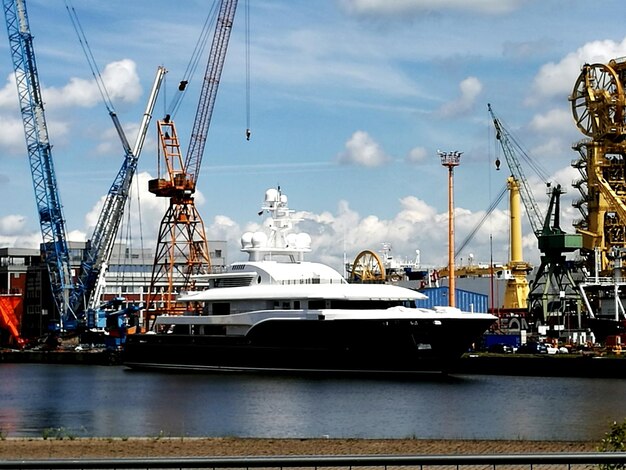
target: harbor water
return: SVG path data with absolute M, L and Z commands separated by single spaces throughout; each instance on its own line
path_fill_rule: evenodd
M 70 437 L 159 437 L 359 438 L 477 439 L 526 440 L 601 440 L 611 423 L 626 419 L 626 379 L 550 378 L 474 375 L 443 376 L 439 374 L 399 378 L 269 376 L 246 374 L 179 374 L 131 371 L 121 366 L 102 366 L 0 363 L 0 437 L 39 437 L 54 435 Z

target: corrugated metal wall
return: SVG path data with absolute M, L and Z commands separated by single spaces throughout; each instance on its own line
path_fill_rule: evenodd
M 464 311 L 468 311 L 484 313 L 488 312 L 488 296 L 483 294 L 467 291 L 460 289 L 455 289 L 456 299 L 456 307 Z M 427 288 L 419 291 L 428 296 L 428 299 L 415 301 L 418 307 L 432 308 L 435 306 L 447 306 L 449 303 L 449 291 L 448 287 L 438 287 L 434 288 Z

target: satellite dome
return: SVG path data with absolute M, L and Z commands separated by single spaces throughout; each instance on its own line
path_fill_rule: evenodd
M 252 246 L 256 248 L 265 246 L 267 242 L 267 235 L 263 232 L 255 232 L 252 236 Z
M 286 240 L 287 244 L 289 247 L 293 247 L 297 246 L 297 236 L 295 233 L 291 233 L 286 236 Z
M 279 193 L 277 189 L 271 188 L 272 189 L 268 189 L 265 193 L 265 202 L 276 202 L 278 199 L 278 195 Z
M 241 236 L 241 240 L 240 240 L 242 248 L 248 248 L 253 245 L 252 244 L 252 240 L 253 236 L 252 232 L 246 232 Z
M 304 232 L 302 233 L 297 234 L 296 245 L 299 248 L 310 248 L 311 244 L 311 238 L 309 234 Z

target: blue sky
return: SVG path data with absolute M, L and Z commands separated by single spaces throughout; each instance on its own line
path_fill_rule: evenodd
M 591 10 L 586 0 L 250 0 L 250 141 L 246 141 L 245 0 L 240 0 L 203 160 L 196 199 L 210 238 L 229 240 L 229 261 L 241 259 L 238 248 L 240 234 L 263 223 L 257 215 L 266 189 L 280 185 L 313 239 L 314 251 L 309 258 L 340 266 L 344 255 L 350 260 L 363 249 L 379 250 L 386 241 L 398 258 L 413 258 L 419 248 L 422 264 L 440 266 L 447 262 L 447 170 L 441 166 L 437 150 L 465 152 L 455 174 L 456 238 L 460 243 L 479 221 L 506 181 L 508 170 L 495 171 L 494 161 L 499 152 L 487 110 L 487 103 L 551 178 L 568 189 L 562 204 L 562 226 L 569 231 L 578 212 L 569 205 L 577 193 L 570 183 L 579 176 L 569 163 L 577 157 L 570 145 L 583 137 L 573 122 L 568 99 L 582 65 L 626 56 L 626 28 L 619 13 L 624 7 L 619 0 L 605 0 Z M 106 110 L 100 99 L 62 0 L 27 0 L 61 197 L 71 240 L 90 236 L 100 203 L 119 167 L 123 152 Z M 118 114 L 132 142 L 158 65 L 169 70 L 154 117 L 162 116 L 181 79 L 212 1 L 189 0 L 176 6 L 170 1 L 72 0 Z M 37 247 L 40 235 L 6 36 L 0 43 L 0 114 L 4 129 L 0 136 L 0 246 Z M 460 256 L 482 262 L 508 260 L 508 206 L 504 200 Z M 155 130 L 153 124 L 140 161 L 138 183 L 144 245 L 152 246 L 165 205 L 147 192 L 147 180 L 157 176 Z M 189 141 L 205 57 L 175 118 L 184 149 Z M 529 261 L 538 263 L 536 241 L 524 219 L 524 256 Z M 524 168 L 542 209 L 548 207 L 543 184 L 530 168 Z

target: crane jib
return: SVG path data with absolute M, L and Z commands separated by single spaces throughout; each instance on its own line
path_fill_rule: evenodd
M 204 78 L 201 92 L 184 168 L 187 174 L 193 178 L 194 184 L 198 179 L 204 149 L 224 63 L 237 5 L 237 0 L 223 0 L 221 5 Z

